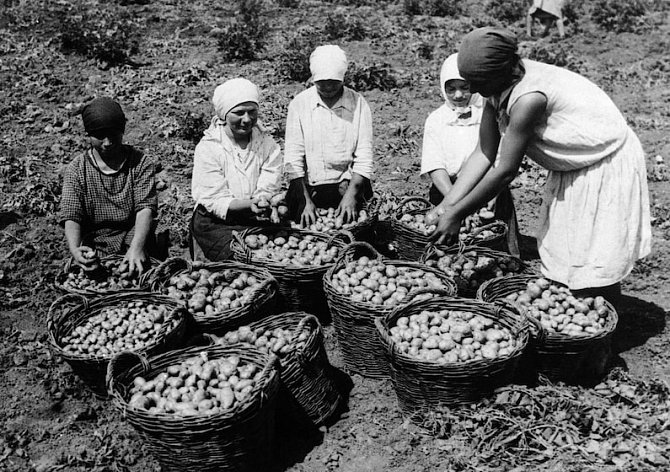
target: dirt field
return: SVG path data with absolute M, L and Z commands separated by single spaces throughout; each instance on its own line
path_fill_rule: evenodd
M 429 184 L 418 177 L 422 129 L 427 114 L 442 103 L 437 81 L 442 60 L 456 49 L 464 32 L 491 23 L 508 26 L 519 34 L 526 55 L 577 70 L 608 91 L 640 137 L 646 151 L 653 222 L 653 251 L 623 283 L 625 299 L 614 341 L 613 367 L 623 367 L 636 382 L 670 381 L 670 333 L 666 327 L 670 305 L 670 189 L 665 161 L 670 162 L 670 36 L 667 1 L 648 2 L 648 11 L 641 17 L 611 13 L 611 32 L 596 23 L 592 12 L 609 2 L 582 1 L 562 40 L 553 28 L 548 38 L 527 38 L 522 18 L 508 19 L 482 1 L 467 2 L 461 13 L 448 17 L 406 14 L 411 5 L 459 4 L 455 2 L 323 1 L 265 2 L 261 20 L 267 23 L 265 48 L 250 60 L 230 61 L 218 45 L 221 32 L 230 25 L 236 3 L 187 0 L 101 2 L 96 0 L 3 0 L 0 10 L 0 278 L 0 471 L 158 471 L 133 429 L 108 404 L 94 399 L 65 363 L 53 356 L 48 347 L 45 318 L 50 305 L 59 294 L 51 284 L 68 255 L 58 213 L 63 167 L 87 147 L 80 116 L 74 114 L 79 105 L 98 95 L 113 96 L 121 103 L 129 120 L 126 142 L 139 146 L 159 161 L 160 221 L 171 230 L 173 256 L 185 254 L 187 220 L 192 209 L 190 182 L 194 146 L 212 112 L 209 100 L 216 85 L 228 78 L 244 75 L 262 88 L 261 119 L 282 145 L 287 104 L 307 84 L 286 78 L 286 64 L 296 68 L 312 46 L 295 46 L 296 40 L 341 44 L 357 72 L 353 82 L 371 104 L 375 129 L 376 191 L 426 195 Z M 367 380 L 355 374 L 347 410 L 334 425 L 283 447 L 277 461 L 279 471 L 497 471 L 670 470 L 670 413 L 656 411 L 662 426 L 648 425 L 625 437 L 637 445 L 626 450 L 621 444 L 599 455 L 568 447 L 537 454 L 477 453 L 464 437 L 434 436 L 403 419 L 390 382 Z M 529 162 L 512 185 L 523 234 L 532 235 L 541 199 L 544 173 Z M 138 41 L 136 49 L 118 63 L 106 51 L 132 51 L 132 44 L 122 44 L 126 34 Z M 331 362 L 342 365 L 330 326 L 326 331 Z M 650 411 L 649 395 L 635 401 L 641 410 Z M 64 35 L 80 41 L 64 50 Z M 646 434 L 654 443 L 635 441 Z M 618 24 L 632 31 L 615 31 Z M 508 2 L 510 13 L 518 2 Z

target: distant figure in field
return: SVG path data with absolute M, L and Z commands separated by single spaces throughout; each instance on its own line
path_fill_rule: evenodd
M 542 36 L 546 36 L 549 32 L 549 28 L 556 22 L 561 39 L 565 36 L 563 20 L 563 10 L 566 0 L 534 0 L 532 5 L 529 9 L 527 16 L 527 32 L 528 36 L 532 36 L 532 28 L 534 20 L 537 19 L 544 25 Z

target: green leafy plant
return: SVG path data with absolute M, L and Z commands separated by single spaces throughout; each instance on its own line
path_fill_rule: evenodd
M 286 8 L 297 8 L 300 4 L 300 0 L 277 0 L 277 4 L 281 7 Z
M 647 12 L 647 4 L 642 0 L 597 0 L 593 7 L 591 15 L 592 20 L 602 29 L 619 33 L 624 32 L 640 32 L 646 28 L 645 16 Z
M 486 14 L 491 17 L 504 23 L 514 23 L 524 18 L 525 18 L 529 6 L 529 2 L 522 0 L 489 0 L 486 5 Z
M 406 14 L 411 15 L 425 15 L 445 17 L 449 16 L 454 17 L 459 16 L 462 12 L 462 3 L 458 0 L 403 0 L 403 7 Z
M 178 136 L 195 144 L 197 144 L 202 137 L 204 132 L 209 125 L 209 117 L 202 113 L 186 112 L 177 117 L 178 130 L 177 132 Z
M 349 67 L 345 76 L 345 84 L 357 91 L 363 91 L 375 89 L 384 90 L 389 90 L 398 87 L 398 80 L 390 66 L 386 63 L 380 64 L 375 63 L 367 65 L 362 65 L 355 63 L 350 63 Z
M 61 48 L 67 52 L 74 52 L 99 61 L 106 66 L 113 66 L 128 63 L 132 63 L 131 56 L 139 51 L 139 42 L 136 33 L 140 25 L 125 10 L 105 8 L 101 5 L 99 9 L 87 11 L 76 15 L 72 11 L 65 13 L 60 25 L 60 31 L 59 36 Z
M 321 32 L 312 27 L 307 27 L 294 33 L 287 38 L 281 52 L 277 55 L 275 69 L 278 75 L 283 78 L 289 80 L 303 82 L 307 80 L 311 77 L 311 72 L 309 68 L 309 56 L 314 49 L 323 39 Z
M 575 72 L 580 72 L 583 62 L 576 57 L 561 43 L 548 43 L 534 42 L 528 44 L 522 51 L 523 56 L 530 59 L 566 68 Z
M 232 24 L 226 28 L 218 37 L 218 49 L 223 52 L 224 59 L 230 61 L 248 61 L 256 59 L 259 53 L 265 48 L 266 42 L 266 33 L 268 26 L 266 22 L 261 18 L 264 11 L 262 1 L 260 0 L 239 0 L 238 5 L 238 12 Z
M 325 36 L 329 39 L 338 39 L 343 38 L 349 40 L 361 40 L 367 38 L 368 32 L 361 18 L 350 15 L 346 15 L 340 12 L 327 16 L 323 31 Z

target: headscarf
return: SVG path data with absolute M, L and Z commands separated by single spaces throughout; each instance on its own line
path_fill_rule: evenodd
M 121 107 L 118 103 L 111 99 L 106 97 L 101 97 L 93 100 L 83 107 L 81 111 L 82 118 L 85 130 L 89 135 L 98 131 L 109 129 L 123 133 L 125 131 L 126 119 Z
M 474 116 L 477 120 L 481 117 L 481 113 L 473 113 L 472 107 L 482 108 L 483 104 L 482 97 L 478 94 L 472 93 L 466 107 L 457 107 L 448 99 L 445 86 L 446 82 L 453 80 L 465 80 L 460 74 L 457 65 L 457 60 L 458 54 L 454 53 L 445 60 L 440 71 L 440 89 L 444 98 L 446 107 L 455 112 L 449 115 L 449 121 L 453 124 L 462 124 L 466 125 L 470 123 L 470 118 Z
M 259 90 L 257 86 L 249 80 L 242 78 L 235 78 L 227 81 L 217 87 L 214 92 L 212 100 L 216 113 L 220 119 L 225 120 L 227 114 L 238 105 L 247 102 L 251 102 L 259 104 Z
M 316 48 L 310 56 L 310 70 L 312 74 L 312 80 L 316 82 L 320 80 L 335 80 L 344 81 L 344 77 L 348 66 L 346 54 L 339 46 L 333 45 L 324 45 Z
M 491 79 L 500 77 L 511 73 L 514 66 L 518 63 L 519 57 L 517 53 L 517 40 L 514 34 L 505 29 L 492 27 L 485 27 L 476 29 L 464 36 L 458 54 L 457 64 L 461 75 L 471 82 L 485 82 Z

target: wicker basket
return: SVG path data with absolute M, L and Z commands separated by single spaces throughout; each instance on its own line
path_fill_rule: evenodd
M 435 246 L 431 245 L 426 248 L 421 258 L 421 262 L 440 270 L 436 262 L 445 255 L 457 255 L 469 252 L 475 253 L 477 257 L 489 257 L 498 260 L 503 259 L 514 260 L 519 267 L 519 274 L 532 274 L 535 272 L 524 261 L 507 253 L 481 246 L 468 246 L 464 245 L 452 246 Z M 466 298 L 475 298 L 478 288 L 485 280 L 477 280 L 478 285 L 473 287 L 468 281 L 459 277 L 454 277 L 458 290 L 459 296 Z
M 303 230 L 268 227 L 259 228 L 250 228 L 240 233 L 235 232 L 231 247 L 235 260 L 267 269 L 278 282 L 281 302 L 280 304 L 282 311 L 304 311 L 315 315 L 325 322 L 329 321 L 329 314 L 322 282 L 323 275 L 334 262 L 317 266 L 308 266 L 288 264 L 266 259 L 255 258 L 244 240 L 246 236 L 262 234 L 273 235 L 280 231 L 299 236 L 312 235 L 315 239 L 325 242 L 330 246 L 335 246 L 341 249 L 345 247 L 344 234 L 340 233 L 330 236 L 323 234 Z
M 248 346 L 238 344 L 225 347 L 221 346 L 195 347 L 170 352 L 146 359 L 135 354 L 124 353 L 116 357 L 110 362 L 107 374 L 109 392 L 115 406 L 137 431 L 146 443 L 150 452 L 159 462 L 164 472 L 196 471 L 201 472 L 219 471 L 252 472 L 269 469 L 274 447 L 276 402 L 279 384 L 276 357 L 270 356 Z M 214 414 L 185 417 L 168 414 L 151 414 L 145 410 L 128 405 L 129 393 L 135 378 L 139 376 L 151 379 L 171 366 L 198 355 L 204 351 L 210 360 L 235 355 L 246 363 L 252 363 L 263 369 L 262 374 L 248 399 L 234 406 L 231 410 Z
M 302 312 L 286 312 L 265 318 L 250 325 L 251 330 L 272 330 L 280 328 L 292 331 L 296 337 L 304 331 L 309 335 L 299 349 L 294 348 L 280 358 L 280 368 L 281 380 L 292 398 L 292 402 L 300 409 L 300 416 L 307 416 L 310 422 L 317 426 L 322 424 L 336 411 L 342 400 L 333 378 L 333 369 L 329 361 L 324 345 L 323 335 L 319 321 L 315 316 Z
M 378 336 L 386 354 L 391 370 L 391 376 L 401 409 L 405 415 L 419 420 L 423 414 L 441 406 L 456 406 L 475 402 L 488 395 L 496 388 L 510 383 L 519 359 L 529 339 L 529 325 L 525 317 L 513 308 L 472 300 L 438 296 L 426 300 L 414 301 L 397 308 L 384 317 L 375 320 Z M 491 359 L 480 359 L 444 364 L 418 359 L 401 352 L 389 335 L 390 328 L 395 325 L 398 318 L 418 314 L 425 310 L 436 311 L 445 309 L 471 312 L 494 320 L 502 326 L 508 328 L 518 343 L 515 349 L 507 356 Z
M 261 283 L 249 296 L 250 302 L 240 307 L 208 313 L 202 312 L 195 313 L 189 310 L 199 330 L 206 333 L 220 334 L 224 332 L 255 321 L 263 317 L 276 312 L 278 289 L 277 282 L 268 271 L 256 266 L 230 261 L 212 263 L 194 264 L 182 258 L 172 258 L 165 261 L 150 274 L 149 285 L 154 292 L 164 292 L 171 277 L 202 268 L 215 272 L 230 269 L 251 274 L 257 278 Z
M 394 216 L 390 219 L 391 226 L 391 230 L 394 236 L 395 248 L 400 259 L 411 261 L 418 261 L 421 257 L 426 247 L 430 242 L 429 235 L 410 227 L 399 220 L 405 214 L 415 215 L 420 214 L 424 214 L 434 206 L 427 200 L 421 197 L 408 197 L 402 201 Z M 411 207 L 414 209 L 407 209 Z
M 73 258 L 69 258 L 65 263 L 63 268 L 56 276 L 54 282 L 54 286 L 63 293 L 73 293 L 88 296 L 92 296 L 107 295 L 117 293 L 122 293 L 134 291 L 138 292 L 145 291 L 148 287 L 145 282 L 146 278 L 140 277 L 137 284 L 130 287 L 126 287 L 117 289 L 103 289 L 91 288 L 81 289 L 69 286 L 65 283 L 69 274 L 75 270 L 78 270 L 78 266 L 74 262 Z M 124 257 L 120 255 L 110 255 L 99 258 L 102 263 L 112 261 L 120 263 Z M 159 260 L 151 258 L 149 263 L 153 269 L 160 264 Z M 151 269 L 145 272 L 146 275 Z
M 140 292 L 130 292 L 101 296 L 90 300 L 79 294 L 67 294 L 54 301 L 50 307 L 47 316 L 47 328 L 50 344 L 54 352 L 63 358 L 71 367 L 74 373 L 82 379 L 98 398 L 103 399 L 107 398 L 107 391 L 105 383 L 105 373 L 109 362 L 113 356 L 84 355 L 67 351 L 61 345 L 62 338 L 68 335 L 77 327 L 82 325 L 90 318 L 100 313 L 103 309 L 132 301 L 143 301 L 167 306 L 171 311 L 171 317 L 175 320 L 172 324 L 164 323 L 161 330 L 155 338 L 138 352 L 144 355 L 153 355 L 179 347 L 184 341 L 185 332 L 189 315 L 185 308 L 179 303 L 170 298 L 152 293 Z
M 529 346 L 528 367 L 545 376 L 552 381 L 561 381 L 574 384 L 591 384 L 602 378 L 611 352 L 611 339 L 618 322 L 618 314 L 612 305 L 606 302 L 610 315 L 603 330 L 593 334 L 586 333 L 578 336 L 543 330 L 538 323 Z M 537 279 L 539 275 L 518 275 L 498 278 L 487 281 L 480 287 L 477 293 L 477 298 L 486 301 L 504 300 L 506 296 L 526 288 L 528 282 Z M 559 287 L 565 285 L 555 282 L 551 282 Z
M 337 291 L 332 283 L 333 275 L 348 263 L 363 256 L 381 260 L 388 264 L 392 264 L 399 267 L 409 267 L 434 273 L 446 286 L 445 293 L 454 296 L 456 292 L 456 284 L 441 271 L 416 262 L 384 259 L 371 245 L 363 242 L 354 242 L 346 247 L 337 262 L 324 276 L 323 282 L 329 306 L 332 314 L 337 338 L 346 368 L 350 371 L 355 372 L 366 377 L 379 378 L 388 378 L 389 372 L 387 361 L 383 353 L 382 345 L 379 341 L 374 323 L 375 317 L 384 316 L 392 311 L 394 307 L 373 304 L 368 302 L 355 302 L 348 296 Z M 409 293 L 408 298 L 420 291 L 416 290 Z

